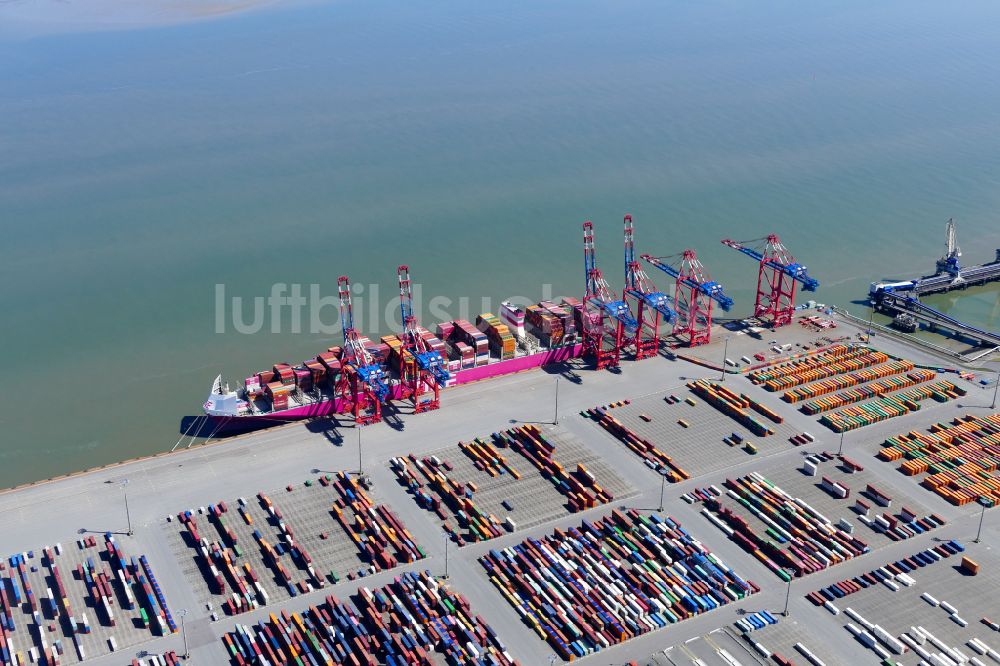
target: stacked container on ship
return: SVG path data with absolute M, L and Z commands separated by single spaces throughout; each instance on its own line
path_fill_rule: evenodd
M 450 386 L 501 376 L 579 357 L 583 351 L 578 336 L 581 303 L 575 298 L 562 298 L 560 303 L 543 301 L 523 309 L 504 301 L 497 314 L 485 313 L 475 317 L 475 325 L 462 318 L 438 324 L 434 333 L 424 328 L 417 329 L 428 347 L 446 359 Z M 203 407 L 207 416 L 218 422 L 220 428 L 261 425 L 327 416 L 346 412 L 350 397 L 342 395 L 343 347 L 333 346 L 298 365 L 284 362 L 246 378 L 243 387 L 231 391 L 218 376 Z M 388 401 L 403 398 L 407 375 L 418 371 L 410 353 L 397 335 L 385 335 L 376 343 L 364 336 L 360 340 L 376 363 L 396 376 L 389 381 Z

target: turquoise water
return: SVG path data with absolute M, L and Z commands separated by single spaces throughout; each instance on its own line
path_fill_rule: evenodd
M 215 374 L 239 378 L 279 360 L 299 361 L 335 342 L 338 334 L 280 333 L 215 333 L 215 284 L 224 284 L 229 296 L 266 296 L 275 282 L 318 284 L 331 296 L 340 273 L 393 295 L 396 265 L 407 262 L 426 296 L 468 297 L 475 315 L 481 296 L 540 298 L 547 282 L 557 296 L 582 290 L 580 222 L 595 220 L 600 263 L 615 286 L 621 286 L 621 217 L 627 211 L 635 216 L 638 251 L 664 256 L 692 246 L 745 313 L 750 305 L 754 264 L 718 243 L 722 237 L 755 238 L 774 230 L 823 285 L 817 299 L 841 304 L 864 297 L 870 280 L 929 271 L 943 250 L 945 220 L 955 217 L 967 262 L 990 260 L 1000 241 L 996 216 L 1000 193 L 1000 44 L 995 38 L 1000 6 L 990 2 L 776 3 L 581 2 L 477 4 L 346 1 L 322 5 L 277 8 L 171 27 L 26 37 L 5 33 L 0 44 L 0 208 L 5 244 L 0 280 L 6 389 L 0 407 L 0 487 L 172 447 L 182 415 L 197 413 Z M 933 301 L 984 326 L 998 327 L 997 287 Z M 378 334 L 366 313 L 365 330 Z

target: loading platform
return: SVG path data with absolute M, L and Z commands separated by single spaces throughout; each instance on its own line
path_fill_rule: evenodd
M 936 270 L 934 274 L 910 280 L 873 282 L 870 287 L 869 293 L 871 300 L 877 300 L 879 293 L 885 291 L 904 292 L 916 297 L 927 294 L 939 293 L 1000 280 L 1000 249 L 996 249 L 995 259 L 988 263 L 967 267 L 961 266 L 959 260 L 962 253 L 957 244 L 955 222 L 949 219 L 946 229 L 946 254 L 936 262 Z
M 871 283 L 869 297 L 874 308 L 884 313 L 892 315 L 908 315 L 910 325 L 919 324 L 931 329 L 942 329 L 975 341 L 981 346 L 1000 347 L 1000 334 L 980 329 L 962 322 L 920 302 L 919 297 L 925 294 L 939 293 L 1000 280 L 1000 249 L 996 249 L 996 256 L 992 262 L 969 267 L 962 267 L 959 262 L 961 251 L 957 244 L 955 222 L 949 219 L 946 226 L 946 254 L 936 262 L 936 273 L 909 281 L 887 281 Z

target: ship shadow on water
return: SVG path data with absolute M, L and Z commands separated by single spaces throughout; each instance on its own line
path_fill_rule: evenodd
M 284 424 L 286 422 L 280 421 L 271 422 L 237 418 L 230 418 L 221 422 L 208 419 L 204 416 L 191 415 L 182 417 L 178 429 L 178 434 L 181 438 L 178 448 L 185 448 L 189 442 L 195 442 L 199 440 L 215 440 L 224 439 L 234 436 L 262 430 Z
M 276 424 L 240 419 L 230 419 L 222 423 L 208 419 L 202 415 L 190 415 L 182 417 L 178 429 L 178 433 L 185 441 L 189 439 L 193 440 L 210 438 L 215 439 L 224 438 L 243 433 L 264 429 Z

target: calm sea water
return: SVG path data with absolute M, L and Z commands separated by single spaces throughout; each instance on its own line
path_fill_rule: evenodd
M 215 284 L 245 299 L 268 294 L 273 283 L 319 284 L 332 296 L 338 274 L 381 287 L 384 304 L 393 293 L 396 265 L 408 262 L 425 296 L 469 297 L 475 315 L 481 298 L 540 297 L 547 282 L 555 294 L 578 294 L 582 287 L 580 222 L 595 220 L 600 264 L 620 287 L 622 214 L 635 215 L 638 251 L 664 256 L 692 246 L 745 312 L 751 303 L 752 262 L 719 244 L 721 237 L 756 238 L 774 230 L 823 284 L 818 299 L 842 304 L 864 296 L 870 280 L 930 270 L 943 249 L 945 219 L 955 216 L 967 261 L 989 260 L 1000 243 L 1000 44 L 996 37 L 1000 6 L 992 2 L 681 3 L 671 2 L 434 3 L 349 1 L 272 9 L 182 26 L 27 37 L 6 32 L 0 44 L 0 218 L 5 256 L 0 264 L 1 350 L 5 383 L 0 409 L 0 487 L 172 447 L 182 415 L 198 413 L 211 381 L 220 371 L 235 379 L 279 361 L 305 359 L 340 338 L 336 334 L 275 333 L 216 333 Z M 998 327 L 997 288 L 932 301 L 984 326 Z

